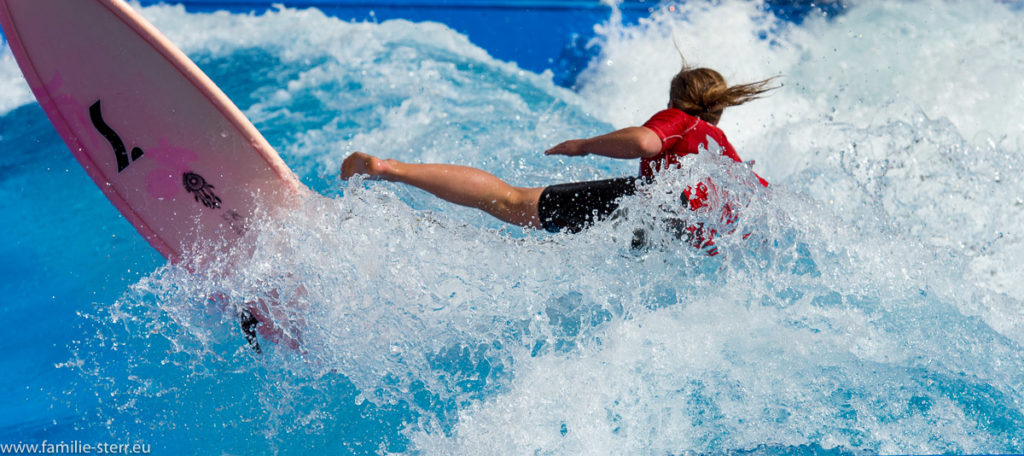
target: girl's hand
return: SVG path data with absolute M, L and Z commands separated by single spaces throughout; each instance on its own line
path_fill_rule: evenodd
M 576 139 L 563 142 L 546 151 L 544 155 L 555 155 L 578 156 L 588 155 L 587 154 L 583 147 L 585 140 L 581 139 Z

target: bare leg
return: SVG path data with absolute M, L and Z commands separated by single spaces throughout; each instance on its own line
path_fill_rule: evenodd
M 382 160 L 361 152 L 355 152 L 346 159 L 341 166 L 341 179 L 347 179 L 356 174 L 364 174 L 383 179 L 415 186 L 453 203 L 482 210 L 505 222 L 527 227 L 541 228 L 537 207 L 542 188 L 515 187 L 490 174 L 478 169 L 463 166 L 440 164 L 414 164 L 404 163 L 393 160 Z

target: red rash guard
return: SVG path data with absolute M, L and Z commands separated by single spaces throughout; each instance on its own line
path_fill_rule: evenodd
M 721 149 L 723 154 L 737 162 L 742 161 L 722 131 L 715 126 L 697 117 L 689 115 L 678 109 L 667 109 L 657 113 L 643 125 L 658 135 L 662 142 L 661 152 L 656 157 L 640 159 L 640 175 L 648 179 L 653 178 L 656 173 L 667 167 L 679 167 L 681 157 L 713 148 L 716 143 Z M 713 245 L 714 230 L 705 230 L 699 226 L 692 226 L 686 229 L 690 232 L 691 243 L 698 248 L 708 248 L 708 253 L 714 256 L 717 252 Z M 711 181 L 707 180 L 684 190 L 691 210 L 696 210 L 704 206 L 708 195 L 707 185 Z M 729 224 L 736 219 L 732 210 L 727 203 L 723 215 L 723 219 Z M 755 173 L 760 183 L 767 188 L 768 182 Z
M 722 153 L 737 162 L 742 161 L 722 131 L 714 125 L 676 109 L 667 109 L 657 113 L 649 120 L 643 126 L 655 132 L 662 141 L 662 148 L 660 153 L 652 158 L 642 158 L 640 165 L 641 176 L 648 178 L 653 178 L 655 173 L 667 166 L 679 166 L 681 157 L 691 154 L 697 154 L 701 149 L 708 150 L 711 140 L 722 148 Z M 758 175 L 757 177 L 761 184 L 766 187 L 770 184 Z

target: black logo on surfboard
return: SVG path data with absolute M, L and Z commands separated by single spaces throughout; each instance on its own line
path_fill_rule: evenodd
M 192 193 L 196 201 L 211 209 L 216 209 L 220 208 L 222 200 L 213 192 L 214 186 L 207 183 L 205 179 L 197 173 L 191 172 L 185 172 L 182 177 L 183 185 L 188 192 Z
M 91 120 L 94 126 L 106 139 L 112 146 L 116 159 L 118 167 L 118 173 L 124 171 L 129 165 L 143 156 L 144 152 L 141 148 L 135 147 L 131 150 L 130 155 L 123 140 L 103 119 L 100 99 L 89 108 Z

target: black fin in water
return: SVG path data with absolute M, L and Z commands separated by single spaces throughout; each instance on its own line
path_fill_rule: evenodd
M 256 333 L 256 327 L 260 321 L 247 309 L 241 311 L 239 315 L 241 328 L 249 345 L 257 354 L 261 354 L 261 348 Z

